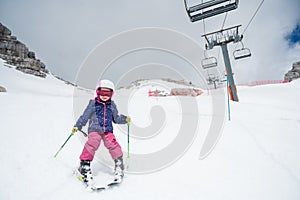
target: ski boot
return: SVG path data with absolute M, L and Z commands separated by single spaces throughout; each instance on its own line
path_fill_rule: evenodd
M 91 161 L 86 160 L 82 160 L 80 163 L 80 165 L 78 169 L 79 174 L 78 178 L 88 186 L 92 186 L 94 185 L 93 178 L 91 171 L 90 163 Z
M 123 158 L 121 157 L 118 158 L 114 160 L 115 164 L 114 173 L 114 182 L 118 183 L 122 182 L 122 181 L 124 174 L 123 170 L 124 170 Z

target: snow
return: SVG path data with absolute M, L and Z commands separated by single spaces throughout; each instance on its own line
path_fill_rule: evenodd
M 72 137 L 60 153 L 56 159 L 53 156 L 69 135 L 78 114 L 74 110 L 74 98 L 82 98 L 85 105 L 92 93 L 82 90 L 82 96 L 74 96 L 74 88 L 50 75 L 45 79 L 26 74 L 5 66 L 0 59 L 0 85 L 7 89 L 7 93 L 0 93 L 0 132 L 1 136 L 0 147 L 0 174 L 1 178 L 0 187 L 0 199 L 21 199 L 25 200 L 42 199 L 48 200 L 71 199 L 150 199 L 204 199 L 208 200 L 249 199 L 296 200 L 300 199 L 300 92 L 300 80 L 289 83 L 251 87 L 242 86 L 238 88 L 240 102 L 231 102 L 231 121 L 225 120 L 222 136 L 213 150 L 205 159 L 200 160 L 199 155 L 212 115 L 210 99 L 214 93 L 207 92 L 197 97 L 184 97 L 184 100 L 191 101 L 197 99 L 198 111 L 194 113 L 186 113 L 180 108 L 180 103 L 176 97 L 155 97 L 151 98 L 146 95 L 149 88 L 145 87 L 118 90 L 114 97 L 121 113 L 130 115 L 134 124 L 144 128 L 150 126 L 154 119 L 151 115 L 151 108 L 159 106 L 164 110 L 166 120 L 162 127 L 163 131 L 158 135 L 141 140 L 137 137 L 131 138 L 131 147 L 132 153 L 144 155 L 159 150 L 173 141 L 182 118 L 199 116 L 200 123 L 197 128 L 198 133 L 186 151 L 177 161 L 166 167 L 151 173 L 127 173 L 122 186 L 99 193 L 88 193 L 71 172 L 78 164 L 78 158 L 83 146 L 84 138 L 79 133 Z M 111 173 L 111 169 L 95 159 L 92 168 L 97 182 L 103 182 Z M 122 134 L 122 125 L 115 132 L 117 138 L 125 151 L 127 147 L 126 135 Z M 122 97 L 127 93 L 131 94 L 128 104 L 128 112 L 122 105 Z M 133 165 L 132 160 L 127 159 L 128 166 Z M 138 132 L 133 135 L 138 136 Z

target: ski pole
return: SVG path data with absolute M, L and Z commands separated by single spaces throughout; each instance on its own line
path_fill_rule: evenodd
M 87 133 L 81 130 L 78 130 L 85 136 L 83 137 L 87 137 L 89 135 Z
M 59 153 L 63 148 L 70 138 L 74 135 L 75 131 L 72 131 L 67 139 L 56 153 L 54 156 L 55 159 Z
M 228 121 L 232 120 L 231 119 L 230 114 L 230 102 L 229 93 L 229 89 L 228 76 L 227 77 L 227 100 L 228 114 Z
M 129 158 L 130 154 L 130 122 L 128 122 L 127 125 L 127 134 L 128 132 L 127 137 L 127 149 L 128 147 L 127 152 L 128 150 L 127 158 Z

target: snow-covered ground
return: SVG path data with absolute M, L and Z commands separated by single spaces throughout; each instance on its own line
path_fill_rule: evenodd
M 72 127 L 80 111 L 74 111 L 76 98 L 82 98 L 84 103 L 88 102 L 89 92 L 83 91 L 84 96 L 73 96 L 74 88 L 58 80 L 50 75 L 45 79 L 32 76 L 4 66 L 0 59 L 0 85 L 6 88 L 7 93 L 0 93 L 0 132 L 1 136 L 0 147 L 0 200 L 14 200 L 21 199 L 25 200 L 94 199 L 152 199 L 173 199 L 238 200 L 243 199 L 280 200 L 284 199 L 295 200 L 300 200 L 300 80 L 285 84 L 259 86 L 255 87 L 238 87 L 240 102 L 231 102 L 231 121 L 225 121 L 221 138 L 209 156 L 202 160 L 199 159 L 200 151 L 213 114 L 210 103 L 211 93 L 206 93 L 196 98 L 198 107 L 198 111 L 188 113 L 183 111 L 176 97 L 148 98 L 147 93 L 148 87 L 132 90 L 123 89 L 117 92 L 114 97 L 121 113 L 131 115 L 133 123 L 137 126 L 146 127 L 153 122 L 150 113 L 152 107 L 159 106 L 165 110 L 165 121 L 159 135 L 146 139 L 140 139 L 134 128 L 130 131 L 135 137 L 131 138 L 131 153 L 145 155 L 163 148 L 174 139 L 180 126 L 181 119 L 187 117 L 199 117 L 199 123 L 196 136 L 187 150 L 176 162 L 160 170 L 149 173 L 127 173 L 122 186 L 99 193 L 89 193 L 72 173 L 73 169 L 78 163 L 78 158 L 83 146 L 84 138 L 79 133 L 71 138 L 57 158 L 52 157 L 69 135 Z M 92 167 L 97 182 L 101 182 L 108 178 L 111 170 L 96 159 Z M 115 133 L 125 151 L 127 147 L 127 139 L 121 128 L 116 128 Z M 126 93 L 130 93 L 128 111 L 121 101 Z M 130 158 L 126 161 L 129 168 L 135 164 Z M 183 97 L 188 101 L 193 101 L 195 97 Z

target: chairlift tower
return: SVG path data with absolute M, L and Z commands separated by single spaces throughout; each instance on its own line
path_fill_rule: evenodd
M 227 44 L 232 42 L 236 43 L 241 41 L 243 36 L 239 35 L 238 29 L 242 25 L 238 25 L 236 26 L 224 29 L 214 32 L 203 35 L 201 36 L 205 38 L 207 44 L 205 46 L 207 50 L 212 48 L 216 46 L 220 46 L 222 50 L 224 62 L 225 65 L 228 82 L 229 91 L 231 99 L 231 100 L 236 101 L 238 101 L 238 97 L 236 88 L 233 76 L 230 60 L 228 51 Z
M 238 98 L 235 84 L 234 82 L 232 70 L 229 57 L 228 51 L 227 44 L 231 42 L 238 42 L 242 40 L 242 36 L 238 35 L 238 29 L 241 25 L 237 26 L 210 33 L 204 35 L 201 37 L 205 37 L 207 43 L 206 46 L 206 50 L 212 49 L 215 46 L 221 46 L 227 75 L 228 88 L 230 95 L 232 101 L 238 101 Z M 188 15 L 191 21 L 194 22 L 217 15 L 236 9 L 237 9 L 239 0 L 209 0 L 196 5 L 189 7 L 187 1 L 188 0 L 184 0 L 185 8 Z
M 218 77 L 212 76 L 212 78 L 209 74 L 208 76 L 209 76 L 207 80 L 207 82 L 210 86 L 211 85 L 213 84 L 214 85 L 214 89 L 217 89 L 217 84 L 215 83 L 220 82 L 220 79 Z

